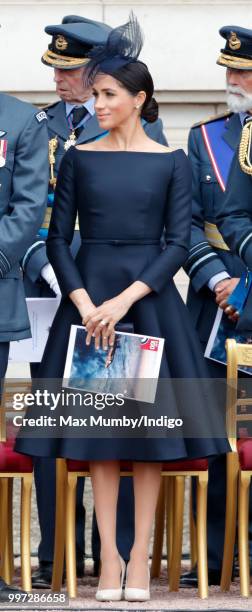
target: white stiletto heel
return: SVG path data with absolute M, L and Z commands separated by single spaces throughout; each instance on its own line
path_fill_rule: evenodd
M 148 601 L 150 598 L 150 590 L 149 586 L 150 580 L 150 572 L 148 567 L 148 588 L 146 589 L 130 587 L 127 587 L 127 577 L 126 579 L 126 583 L 124 595 L 124 599 L 128 601 Z
M 121 566 L 121 573 L 120 588 L 116 589 L 99 589 L 99 585 L 98 584 L 98 589 L 96 593 L 96 600 L 101 601 L 120 601 L 122 598 L 123 585 L 126 567 L 124 560 L 119 556 L 119 558 Z

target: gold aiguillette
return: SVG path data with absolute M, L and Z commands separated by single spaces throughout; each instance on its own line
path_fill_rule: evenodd
M 56 178 L 54 175 L 55 155 L 58 145 L 58 140 L 57 136 L 56 136 L 49 140 L 49 155 L 50 175 L 49 183 L 50 183 L 54 190 L 56 186 Z

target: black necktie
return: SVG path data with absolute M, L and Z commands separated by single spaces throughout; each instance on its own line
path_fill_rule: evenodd
M 78 128 L 76 127 L 88 113 L 88 111 L 85 107 L 81 106 L 82 107 L 75 107 L 72 112 L 72 124 L 75 131 L 75 132 L 77 139 L 79 135 L 83 128 L 83 126 L 81 126 Z

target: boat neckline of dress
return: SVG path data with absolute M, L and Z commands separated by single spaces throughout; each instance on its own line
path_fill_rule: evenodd
M 74 146 L 75 150 L 82 152 L 106 153 L 123 153 L 136 154 L 157 155 L 166 155 L 178 151 L 183 149 L 177 149 L 163 152 L 145 151 L 115 150 L 108 150 L 88 149 L 82 149 L 77 146 Z

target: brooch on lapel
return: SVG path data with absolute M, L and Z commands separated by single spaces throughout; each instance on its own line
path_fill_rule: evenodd
M 76 145 L 76 141 L 77 139 L 74 131 L 73 129 L 67 140 L 65 141 L 64 146 L 64 150 L 67 151 L 71 146 L 75 146 Z

